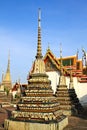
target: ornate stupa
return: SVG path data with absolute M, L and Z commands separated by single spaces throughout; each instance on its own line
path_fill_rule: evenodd
M 62 57 L 62 49 L 60 49 L 60 71 L 59 84 L 58 85 L 55 93 L 58 99 L 59 104 L 60 102 L 60 108 L 64 111 L 62 112 L 66 115 L 72 115 L 74 107 L 71 100 L 68 90 L 66 83 L 66 79 L 63 72 Z
M 72 102 L 75 107 L 76 111 L 76 114 L 81 114 L 83 112 L 83 108 L 78 98 L 74 88 L 73 80 L 72 73 L 72 68 L 70 72 L 70 77 L 69 90 L 69 94 Z
M 10 54 L 8 57 L 8 61 L 7 70 L 5 76 L 3 77 L 2 84 L 3 85 L 5 90 L 8 91 L 10 91 L 12 88 L 12 84 L 10 72 Z
M 21 99 L 19 103 L 17 105 L 17 110 L 12 112 L 12 120 L 15 120 L 9 122 L 8 119 L 6 124 L 8 124 L 9 123 L 8 130 L 11 130 L 13 124 L 15 123 L 15 127 L 17 128 L 12 129 L 13 130 L 24 130 L 26 129 L 33 130 L 37 129 L 35 130 L 62 130 L 68 123 L 67 117 L 63 115 L 61 110 L 60 109 L 59 105 L 58 100 L 54 95 L 53 97 L 53 91 L 51 87 L 51 83 L 45 71 L 45 64 L 42 56 L 41 41 L 41 36 L 40 13 L 40 8 L 39 10 L 38 27 L 38 36 L 37 51 L 36 58 L 33 65 L 33 69 L 32 72 L 29 77 L 28 82 L 28 86 L 26 91 L 25 89 L 25 96 L 21 97 Z
M 10 73 L 10 58 L 9 56 L 8 61 L 7 70 L 5 75 L 5 77 L 3 73 L 2 76 L 2 82 L 0 86 L 0 104 L 1 102 L 2 107 L 9 107 L 11 104 L 11 92 L 10 94 L 12 87 L 12 85 Z

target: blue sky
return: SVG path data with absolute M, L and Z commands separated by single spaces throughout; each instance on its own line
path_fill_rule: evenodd
M 13 83 L 20 78 L 21 82 L 23 83 L 27 82 L 27 76 L 30 69 L 32 65 L 32 62 L 35 58 L 37 46 L 37 33 L 38 19 L 37 21 L 38 15 L 38 8 L 41 8 L 42 15 L 41 18 L 41 25 L 42 45 L 42 50 L 43 55 L 45 54 L 49 42 L 50 48 L 54 54 L 58 57 L 59 57 L 59 51 L 60 43 L 62 43 L 63 52 L 63 56 L 75 55 L 78 48 L 79 50 L 79 58 L 81 58 L 82 54 L 81 48 L 84 47 L 87 52 L 87 0 L 42 0 L 44 1 L 38 0 L 0 0 L 0 80 L 1 78 L 3 70 L 5 74 L 6 70 L 8 57 L 8 55 L 10 49 L 11 69 L 11 73 L 12 81 Z

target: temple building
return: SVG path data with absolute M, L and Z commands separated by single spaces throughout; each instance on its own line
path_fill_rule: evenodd
M 31 73 L 29 74 L 27 90 L 25 90 L 25 95 L 21 97 L 20 101 L 17 105 L 17 110 L 16 110 L 12 112 L 12 116 L 8 121 L 8 118 L 5 122 L 5 129 L 12 130 L 23 130 L 27 129 L 32 130 L 38 129 L 36 130 L 63 130 L 64 127 L 68 124 L 68 120 L 66 116 L 64 115 L 63 114 L 60 108 L 60 105 L 57 98 L 54 96 L 53 95 L 53 91 L 51 86 L 51 82 L 48 78 L 48 76 L 46 73 L 45 66 L 42 54 L 41 41 L 41 27 L 40 22 L 41 24 L 40 14 L 40 10 L 39 8 L 38 26 L 38 35 L 37 50 L 36 59 L 35 59 Z M 10 120 L 11 119 L 13 120 Z
M 20 83 L 16 81 L 17 82 L 13 85 L 12 90 L 13 100 L 20 97 L 21 93 L 21 84 Z
M 13 99 L 13 100 L 17 100 L 15 99 L 20 98 L 20 96 L 25 94 L 25 90 L 27 89 L 27 84 L 21 84 L 20 82 L 16 81 L 12 88 L 12 93 L 11 91 Z
M 86 75 L 87 69 L 87 65 L 85 64 L 84 66 L 83 61 L 85 59 L 86 59 L 84 56 L 85 56 L 85 53 L 83 57 L 81 61 L 81 59 L 78 59 L 78 55 L 76 53 L 76 55 L 64 57 L 62 55 L 62 62 L 63 68 L 62 66 L 64 77 L 65 75 L 66 80 L 66 84 L 69 89 L 70 79 L 70 72 L 72 68 L 72 73 L 73 85 L 78 98 L 79 98 L 80 101 L 82 105 L 83 105 L 87 104 L 87 73 Z M 51 85 L 54 91 L 55 94 L 56 89 L 55 85 L 56 87 L 59 83 L 59 78 L 61 73 L 60 68 L 60 57 L 58 58 L 54 55 L 50 48 L 48 46 L 48 48 L 44 57 L 45 66 L 46 68 L 46 72 L 49 77 L 49 78 L 51 81 Z M 86 60 L 85 63 L 87 62 Z

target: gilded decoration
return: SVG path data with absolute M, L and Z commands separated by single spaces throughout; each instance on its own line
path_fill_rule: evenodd
M 50 80 L 49 80 L 45 70 L 45 65 L 44 61 L 42 57 L 41 46 L 41 32 L 40 21 L 40 17 L 39 15 L 38 24 L 38 36 L 37 51 L 36 58 L 34 62 L 33 70 L 30 74 L 30 78 L 28 80 L 28 86 L 26 91 L 25 89 L 25 96 L 21 97 L 21 99 L 19 103 L 17 105 L 17 110 L 12 112 L 13 116 L 13 119 L 21 121 L 28 121 L 43 122 L 47 121 L 58 122 L 59 119 L 63 120 L 65 117 L 60 109 L 59 102 L 58 104 L 58 99 L 54 96 L 53 95 L 53 91 L 52 89 Z M 51 68 L 54 68 L 54 65 L 52 64 L 50 64 Z
M 46 67 L 46 71 L 55 71 L 53 70 L 57 71 L 57 68 L 54 61 L 52 64 L 52 62 L 49 58 L 46 62 L 45 67 Z

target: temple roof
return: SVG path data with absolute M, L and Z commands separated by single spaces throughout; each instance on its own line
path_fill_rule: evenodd
M 50 49 L 51 48 L 48 48 L 46 53 L 44 57 L 44 61 L 46 65 L 47 59 L 50 59 L 53 64 L 55 65 L 58 70 L 60 70 L 60 62 L 54 55 Z M 67 73 L 67 71 L 63 66 L 63 69 L 64 73 Z
M 77 79 L 79 80 L 77 81 L 82 82 L 87 82 L 87 79 L 85 74 L 86 70 L 86 67 L 83 66 L 82 60 L 77 58 L 77 55 L 71 55 L 73 56 L 62 57 L 63 70 L 65 75 L 68 76 L 70 76 L 70 71 L 72 68 L 72 76 L 77 77 L 81 77 Z M 59 71 L 60 71 L 60 58 L 56 58 L 55 56 L 50 49 L 51 48 L 48 48 L 44 57 L 45 67 L 46 65 L 46 69 L 47 73 L 49 71 L 55 71 L 55 67 L 56 67 L 56 70 Z M 50 69 L 51 66 L 49 64 L 49 70 L 47 67 L 49 61 L 52 65 L 53 63 L 53 69 Z M 70 63 L 71 61 L 71 65 Z
M 17 91 L 20 85 L 21 84 L 19 84 L 16 82 L 13 87 L 12 90 L 13 91 Z

